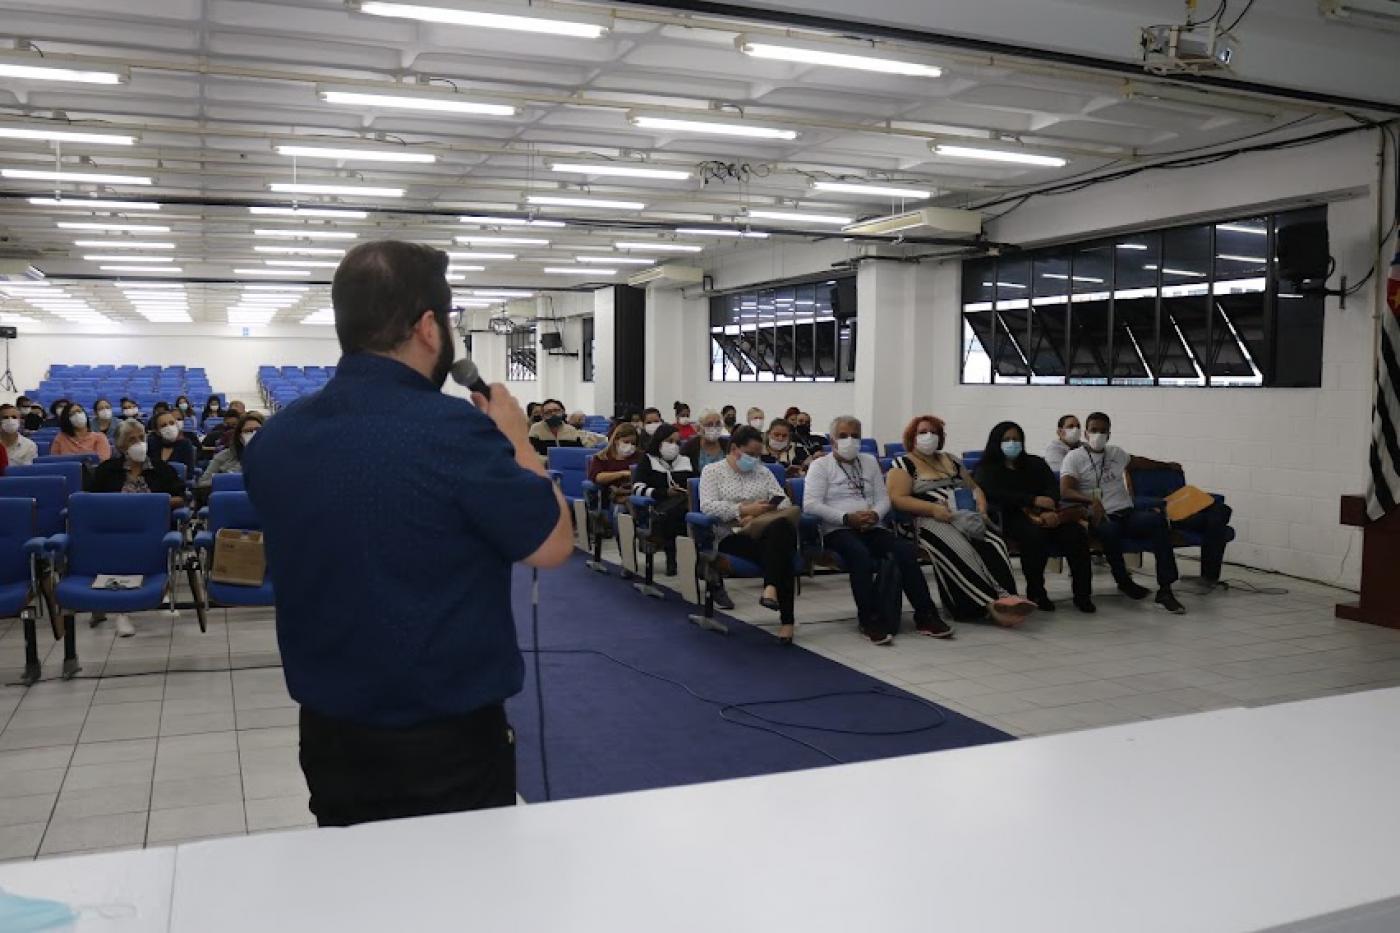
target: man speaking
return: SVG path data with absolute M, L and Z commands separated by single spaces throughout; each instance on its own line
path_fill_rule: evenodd
M 446 253 L 418 244 L 382 240 L 356 246 L 340 262 L 332 287 L 336 332 L 344 355 L 326 387 L 271 417 L 243 455 L 247 491 L 264 527 L 270 578 L 275 584 L 278 636 L 289 693 L 300 705 L 300 762 L 310 789 L 310 807 L 321 827 L 515 804 L 515 751 L 503 703 L 522 688 L 523 666 L 511 610 L 512 563 L 549 568 L 565 562 L 574 547 L 568 508 L 527 440 L 529 424 L 518 402 L 498 383 L 469 403 L 440 392 L 454 359 Z

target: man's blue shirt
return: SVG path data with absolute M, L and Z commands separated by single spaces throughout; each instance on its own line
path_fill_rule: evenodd
M 243 457 L 246 488 L 264 526 L 269 572 L 276 593 L 277 633 L 291 697 L 317 713 L 361 724 L 398 727 L 459 715 L 505 700 L 522 689 L 523 667 L 511 610 L 511 565 L 539 549 L 555 527 L 560 513 L 550 480 L 520 468 L 509 443 L 486 416 L 467 401 L 444 394 L 421 374 L 390 358 L 362 352 L 345 356 L 325 388 L 277 412 L 247 447 Z

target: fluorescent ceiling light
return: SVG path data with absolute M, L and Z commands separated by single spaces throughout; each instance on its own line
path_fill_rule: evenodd
M 604 254 L 600 255 L 579 255 L 575 257 L 575 262 L 586 263 L 637 265 L 654 265 L 657 260 L 638 257 L 625 257 Z
M 68 198 L 32 197 L 27 200 L 31 205 L 49 207 L 68 208 L 95 211 L 118 211 L 141 210 L 159 211 L 162 207 L 158 202 L 142 201 L 87 199 L 78 197 Z
M 84 240 L 74 240 L 75 246 L 90 248 L 94 247 L 101 248 L 135 249 L 139 248 L 150 249 L 174 249 L 176 244 L 172 242 L 162 242 L 114 239 Z
M 439 92 L 419 93 L 407 93 L 397 90 L 393 93 L 378 93 L 361 91 L 321 89 L 317 92 L 322 100 L 328 103 L 368 107 L 443 112 L 488 116 L 516 116 L 521 109 L 514 105 L 495 103 L 461 98 L 454 93 Z
M 271 254 L 324 255 L 331 256 L 341 256 L 345 253 L 344 249 L 326 247 L 258 245 L 253 248 L 255 252 Z
M 471 294 L 484 297 L 511 298 L 531 298 L 535 296 L 535 292 L 531 291 L 499 289 L 474 289 Z
M 1057 167 L 1066 165 L 1068 160 L 1062 157 L 1041 155 L 1017 150 L 1008 150 L 992 149 L 935 143 L 931 148 L 936 154 L 961 158 L 988 161 Z
M 1147 244 L 1129 243 L 1122 243 L 1120 244 L 1115 244 L 1117 249 L 1127 250 L 1144 251 L 1150 248 Z
M 674 231 L 680 235 L 714 236 L 721 237 L 765 239 L 770 237 L 770 233 L 736 229 L 722 228 L 678 228 Z
M 310 286 L 300 285 L 278 285 L 256 284 L 249 284 L 242 286 L 244 292 L 253 291 L 282 292 L 304 292 L 310 290 Z
M 1264 264 L 1268 261 L 1263 257 L 1229 254 L 1217 254 L 1216 258 L 1231 261 L 1260 265 Z
M 55 171 L 49 170 L 16 169 L 0 169 L 0 177 L 19 180 L 32 180 L 77 183 L 87 183 L 142 186 L 152 184 L 151 177 L 122 175 L 103 173 Z
M 639 251 L 666 252 L 693 253 L 703 252 L 704 247 L 697 245 L 681 244 L 677 243 L 656 241 L 652 242 L 640 241 L 636 242 L 619 242 L 615 244 L 617 249 Z
M 459 218 L 459 222 L 466 224 L 489 226 L 533 226 L 538 227 L 561 228 L 566 226 L 565 222 L 553 220 L 547 220 L 513 217 L 463 216 Z
M 83 143 L 99 145 L 110 145 L 129 146 L 135 144 L 136 136 L 120 134 L 94 133 L 70 130 L 39 129 L 26 127 L 0 127 L 0 138 L 26 140 Z
M 368 212 L 364 211 L 348 210 L 325 208 L 305 208 L 253 206 L 248 208 L 251 214 L 258 215 L 329 218 L 362 220 L 368 218 Z
M 435 154 L 413 152 L 405 150 L 379 149 L 364 149 L 349 147 L 328 147 L 293 145 L 278 145 L 274 148 L 280 155 L 305 158 L 316 158 L 404 163 L 434 163 L 438 160 Z
M 631 124 L 640 128 L 778 140 L 794 140 L 799 135 L 796 131 L 737 122 L 691 117 L 654 116 L 629 112 L 628 119 Z
M 98 267 L 101 271 L 122 272 L 135 272 L 145 274 L 163 274 L 180 273 L 184 270 L 179 267 L 166 266 L 158 267 L 135 265 L 102 265 Z
M 919 200 L 931 198 L 935 192 L 924 189 L 890 185 L 817 181 L 811 186 L 814 191 L 862 195 L 884 196 Z
M 161 263 L 174 262 L 173 257 L 164 256 L 156 257 L 132 256 L 115 254 L 111 255 L 103 254 L 96 255 L 84 255 L 83 260 L 93 262 L 108 262 L 112 261 L 128 263 Z
M 942 69 L 933 65 L 899 59 L 825 50 L 821 48 L 787 44 L 777 44 L 769 40 L 753 41 L 742 35 L 735 42 L 741 52 L 756 58 L 827 66 L 915 77 L 938 78 L 942 73 Z
M 1165 267 L 1160 270 L 1164 274 L 1192 277 L 1206 277 L 1206 273 L 1189 270 L 1174 269 L 1169 267 Z M 1156 271 L 1159 266 L 1150 264 L 1142 266 L 1145 270 Z
M 337 231 L 326 228 L 303 228 L 290 227 L 280 228 L 254 229 L 254 236 L 263 237 L 352 240 L 358 238 L 358 234 L 353 232 Z
M 853 222 L 853 218 L 833 215 L 806 214 L 798 212 L 776 211 L 771 210 L 749 209 L 746 215 L 751 218 L 803 223 L 827 224 L 839 226 L 844 226 Z
M 646 205 L 641 202 L 585 198 L 532 195 L 528 195 L 527 199 L 528 203 L 541 206 L 564 206 L 588 208 L 640 211 L 645 209 Z
M 583 267 L 547 267 L 543 269 L 544 274 L 561 275 L 582 275 L 605 276 L 616 275 L 618 270 L 612 269 L 585 266 Z
M 238 311 L 230 309 L 227 313 L 227 320 L 230 325 L 264 325 L 270 322 L 276 316 L 276 311 Z
M 59 59 L 47 59 L 25 53 L 2 53 L 0 57 L 0 77 L 78 83 L 113 85 L 124 83 L 129 79 L 129 71 L 125 69 L 66 68 Z
M 155 323 L 191 323 L 192 319 L 187 312 L 173 311 L 175 312 L 162 312 L 142 310 L 138 309 L 138 313 L 144 317 L 149 321 Z
M 358 5 L 361 12 L 372 15 L 469 26 L 590 39 L 600 38 L 608 32 L 606 21 L 596 17 L 558 18 L 556 13 L 550 16 L 528 16 L 502 12 L 491 12 L 481 9 L 482 4 L 472 4 L 479 9 L 461 9 L 455 7 L 365 0 Z
M 267 186 L 272 192 L 286 193 L 377 197 L 388 197 L 395 198 L 404 196 L 404 188 L 310 183 L 271 183 Z
M 233 273 L 240 275 L 284 275 L 295 276 L 304 275 L 309 276 L 311 273 L 309 269 L 280 269 L 258 268 L 254 269 L 248 268 L 234 268 Z
M 547 246 L 551 243 L 548 239 L 504 236 L 489 236 L 459 235 L 454 238 L 458 243 L 470 244 L 537 246 Z
M 685 180 L 690 178 L 692 173 L 687 170 L 663 169 L 649 167 L 644 164 L 630 164 L 625 162 L 609 163 L 590 163 L 552 162 L 548 164 L 551 171 L 565 173 L 663 180 Z
M 149 289 L 176 290 L 183 290 L 185 286 L 181 283 L 154 282 L 150 283 L 133 281 L 129 282 L 119 282 L 115 283 L 117 288 L 134 290 Z
M 89 222 L 59 222 L 55 225 L 61 229 L 71 230 L 146 233 L 153 234 L 170 232 L 171 228 L 167 226 L 128 224 L 113 224 Z
M 461 307 L 468 308 L 485 308 L 492 307 L 500 303 L 498 301 L 486 300 L 462 299 L 456 299 L 456 304 Z
M 1248 234 L 1263 236 L 1267 235 L 1268 231 L 1266 227 L 1260 227 L 1231 223 L 1216 224 L 1217 231 L 1225 231 Z
M 452 260 L 481 261 L 508 261 L 515 260 L 517 254 L 496 252 L 447 252 L 448 257 Z
M 289 260 L 264 260 L 266 265 L 276 267 L 311 268 L 335 268 L 339 266 L 339 261 L 328 261 L 312 260 L 293 259 Z
M 304 325 L 313 325 L 327 326 L 334 325 L 334 312 L 333 308 L 325 308 L 316 311 L 301 320 L 300 323 Z

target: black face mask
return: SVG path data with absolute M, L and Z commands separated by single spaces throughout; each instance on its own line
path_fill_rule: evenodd
M 439 390 L 443 387 L 449 374 L 455 358 L 455 350 L 452 332 L 445 322 L 439 321 L 440 348 L 437 360 L 434 367 L 431 380 Z
M 810 433 L 810 425 L 799 423 L 793 426 L 793 430 L 795 434 L 806 436 Z
M 544 420 L 549 427 L 556 429 L 563 425 L 565 419 L 563 415 L 551 415 Z
M 724 425 L 729 428 L 733 428 L 737 422 L 736 416 L 730 415 L 726 415 L 723 419 Z

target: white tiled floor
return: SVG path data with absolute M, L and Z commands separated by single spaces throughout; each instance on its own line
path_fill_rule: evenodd
M 93 630 L 79 617 L 83 677 L 158 670 L 162 673 L 0 687 L 0 861 L 314 825 L 296 755 L 296 711 L 277 668 L 213 671 L 199 669 L 277 665 L 274 627 L 266 610 L 213 611 L 208 634 L 200 634 L 192 617 L 141 614 L 135 639 L 115 639 L 110 623 Z M 1016 630 L 964 624 L 947 643 L 906 634 L 891 648 L 874 647 L 855 635 L 847 578 L 833 575 L 806 581 L 798 604 L 799 645 L 1022 737 L 1238 705 L 1257 704 L 1400 684 L 1400 632 L 1334 620 L 1331 605 L 1348 594 L 1321 586 L 1228 568 L 1228 577 L 1290 590 L 1286 596 L 1251 595 L 1238 588 L 1205 596 L 1179 592 L 1190 613 L 1180 618 L 1112 593 L 1111 581 L 1100 575 L 1097 616 L 1083 616 L 1067 605 Z M 16 623 L 0 626 L 0 684 L 17 680 L 23 645 Z M 732 582 L 738 617 L 771 627 L 775 615 L 757 605 L 756 583 Z M 62 648 L 41 630 L 46 675 L 57 676 Z M 644 612 L 651 603 L 618 580 L 618 606 Z M 1067 599 L 1067 578 L 1050 575 L 1052 596 Z

